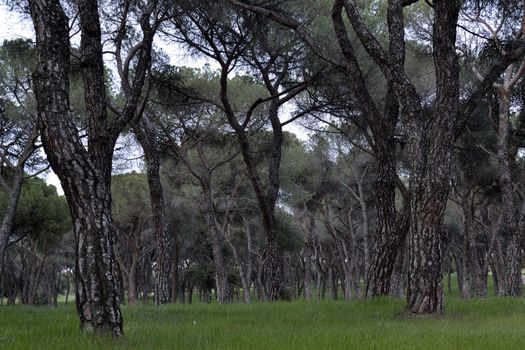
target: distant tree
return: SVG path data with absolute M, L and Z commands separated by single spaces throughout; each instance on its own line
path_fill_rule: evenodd
M 7 194 L 8 204 L 3 214 L 0 230 L 0 294 L 2 294 L 2 278 L 4 270 L 4 258 L 7 245 L 12 234 L 23 181 L 31 172 L 34 176 L 46 169 L 43 161 L 36 151 L 40 147 L 36 141 L 39 135 L 36 125 L 36 106 L 31 84 L 31 72 L 34 66 L 34 47 L 29 40 L 5 41 L 0 49 L 0 152 L 0 185 L 3 192 Z
M 56 300 L 59 292 L 58 285 L 62 270 L 70 264 L 65 258 L 72 247 L 68 246 L 65 237 L 71 230 L 71 220 L 65 198 L 57 195 L 56 187 L 47 185 L 40 178 L 32 178 L 24 182 L 12 234 L 8 244 L 7 258 L 9 269 L 4 272 L 7 281 L 12 281 L 6 285 L 6 293 L 9 299 L 13 300 L 18 293 L 21 302 L 29 304 L 44 303 L 51 305 L 56 305 Z M 4 213 L 8 208 L 8 195 L 4 192 L 0 192 L 0 213 Z M 19 289 L 14 281 L 18 281 Z
M 126 279 L 126 283 L 128 294 L 128 300 L 130 304 L 136 304 L 137 300 L 138 280 L 138 276 L 144 276 L 143 271 L 149 267 L 143 265 L 150 261 L 144 258 L 151 254 L 154 249 L 154 237 L 151 232 L 153 228 L 152 215 L 149 200 L 149 193 L 146 175 L 138 173 L 114 175 L 112 182 L 113 214 L 117 240 L 116 249 L 116 258 L 123 275 Z M 149 280 L 142 280 L 141 284 L 149 285 Z

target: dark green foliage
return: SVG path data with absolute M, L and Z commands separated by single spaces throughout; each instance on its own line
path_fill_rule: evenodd
M 22 193 L 16 216 L 15 233 L 15 238 L 26 235 L 39 245 L 53 246 L 58 243 L 63 239 L 63 235 L 70 231 L 72 226 L 70 215 L 66 200 L 63 196 L 58 196 L 55 186 L 47 185 L 42 179 L 36 178 L 32 178 L 25 181 L 22 187 Z M 7 201 L 5 192 L 0 191 L 0 215 L 3 215 Z

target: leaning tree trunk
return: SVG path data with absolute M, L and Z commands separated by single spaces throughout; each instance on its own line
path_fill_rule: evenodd
M 279 191 L 280 184 L 279 173 L 282 153 L 283 135 L 282 126 L 279 119 L 279 101 L 275 99 L 271 102 L 268 113 L 273 132 L 270 158 L 268 170 L 268 189 L 266 193 L 260 177 L 248 137 L 246 126 L 239 123 L 228 96 L 228 79 L 229 69 L 226 65 L 221 70 L 220 83 L 221 87 L 220 96 L 228 122 L 235 132 L 240 146 L 241 152 L 259 207 L 265 235 L 265 265 L 266 279 L 269 283 L 267 296 L 268 302 L 285 298 L 284 262 L 278 246 L 275 213 L 275 206 Z M 280 94 L 276 91 L 276 99 Z
M 332 21 L 338 42 L 341 50 L 346 59 L 345 64 L 346 72 L 353 91 L 368 122 L 374 138 L 374 150 L 378 165 L 378 172 L 376 180 L 376 194 L 377 220 L 373 252 L 369 267 L 366 273 L 365 297 L 369 298 L 381 295 L 388 295 L 393 267 L 395 263 L 398 247 L 402 240 L 396 235 L 401 232 L 395 229 L 396 212 L 395 207 L 395 182 L 396 176 L 395 137 L 394 139 L 396 125 L 399 117 L 399 105 L 396 96 L 397 91 L 390 86 L 387 92 L 384 114 L 381 114 L 368 91 L 363 72 L 360 67 L 358 59 L 349 37 L 342 14 L 343 9 L 353 23 L 352 10 L 355 4 L 338 0 L 333 3 L 332 14 Z M 398 66 L 404 66 L 405 49 L 396 44 L 399 40 L 399 33 L 396 37 L 391 35 L 389 46 L 389 61 Z M 391 13 L 389 9 L 389 25 L 391 21 Z

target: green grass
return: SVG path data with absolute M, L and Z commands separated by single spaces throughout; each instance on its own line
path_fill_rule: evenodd
M 525 349 L 525 299 L 493 298 L 482 300 L 462 300 L 448 297 L 445 316 L 438 318 L 409 318 L 402 313 L 404 305 L 403 300 L 384 299 L 367 302 L 346 303 L 337 301 L 310 302 L 302 301 L 268 304 L 264 303 L 223 305 L 212 304 L 172 305 L 159 308 L 152 306 L 123 307 L 126 336 L 119 340 L 80 333 L 74 307 L 61 305 L 57 308 L 40 308 L 17 306 L 0 308 L 0 349 L 270 349 L 459 349 Z

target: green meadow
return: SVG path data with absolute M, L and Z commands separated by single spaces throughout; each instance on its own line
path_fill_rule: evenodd
M 125 325 L 125 337 L 117 339 L 80 333 L 74 305 L 61 305 L 57 308 L 16 306 L 0 308 L 0 349 L 221 349 L 432 349 L 525 349 L 525 298 L 496 298 L 461 300 L 455 297 L 448 297 L 445 316 L 437 317 L 415 318 L 403 314 L 404 300 L 382 299 L 364 302 L 346 303 L 342 301 L 304 301 L 223 305 L 213 304 L 172 305 L 160 307 L 151 305 L 123 306 Z

